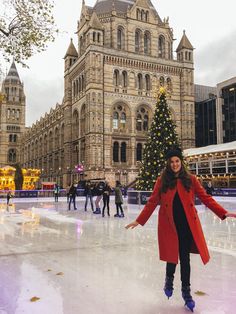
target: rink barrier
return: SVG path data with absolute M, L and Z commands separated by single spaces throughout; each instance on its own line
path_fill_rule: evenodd
M 17 190 L 13 191 L 11 190 L 12 193 L 14 198 L 27 198 L 54 197 L 54 190 Z M 0 190 L 0 198 L 6 198 L 7 194 L 10 191 L 8 190 Z M 59 197 L 65 197 L 66 195 L 66 189 L 61 189 L 59 193 Z M 77 195 L 80 196 L 84 196 L 84 189 L 77 189 Z

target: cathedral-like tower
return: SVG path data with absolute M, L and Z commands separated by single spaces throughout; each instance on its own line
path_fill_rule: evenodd
M 13 62 L 7 75 L 2 85 L 0 105 L 0 125 L 1 129 L 0 146 L 0 166 L 12 165 L 20 161 L 20 142 L 22 134 L 25 130 L 25 98 L 23 85 L 20 79 L 15 63 Z

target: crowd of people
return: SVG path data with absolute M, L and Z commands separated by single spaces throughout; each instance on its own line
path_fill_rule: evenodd
M 113 190 L 107 181 L 98 181 L 97 183 L 93 183 L 89 180 L 85 182 L 84 190 L 85 202 L 84 207 L 84 211 L 87 211 L 88 205 L 90 202 L 90 206 L 93 213 L 98 215 L 102 213 L 102 217 L 105 217 L 105 211 L 108 217 L 110 214 L 110 195 L 114 192 L 115 197 L 116 211 L 115 217 L 124 218 L 124 213 L 122 205 L 123 203 L 122 187 L 120 182 L 116 180 L 116 184 Z M 77 190 L 77 184 L 72 184 L 67 187 L 66 192 L 68 206 L 68 210 L 71 210 L 71 204 L 73 203 L 74 210 L 77 210 L 76 203 L 76 196 L 78 195 Z M 59 201 L 58 200 L 58 193 L 57 195 L 57 200 L 55 195 L 55 201 Z M 103 206 L 101 205 L 103 200 Z

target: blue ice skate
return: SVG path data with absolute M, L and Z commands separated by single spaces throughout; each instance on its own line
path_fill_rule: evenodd
M 190 286 L 184 286 L 186 287 L 182 287 L 182 296 L 185 302 L 185 306 L 192 312 L 193 312 L 195 306 L 195 302 L 192 298 L 191 293 Z
M 165 281 L 164 291 L 166 296 L 168 297 L 168 299 L 172 296 L 173 292 L 173 283 L 174 277 L 170 277 L 166 276 Z

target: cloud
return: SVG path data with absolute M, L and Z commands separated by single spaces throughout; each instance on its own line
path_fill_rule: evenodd
M 195 83 L 216 86 L 216 84 L 228 79 L 236 75 L 236 41 L 234 40 L 236 37 L 236 30 L 234 30 L 225 37 L 219 39 L 211 42 L 201 50 L 195 52 Z

